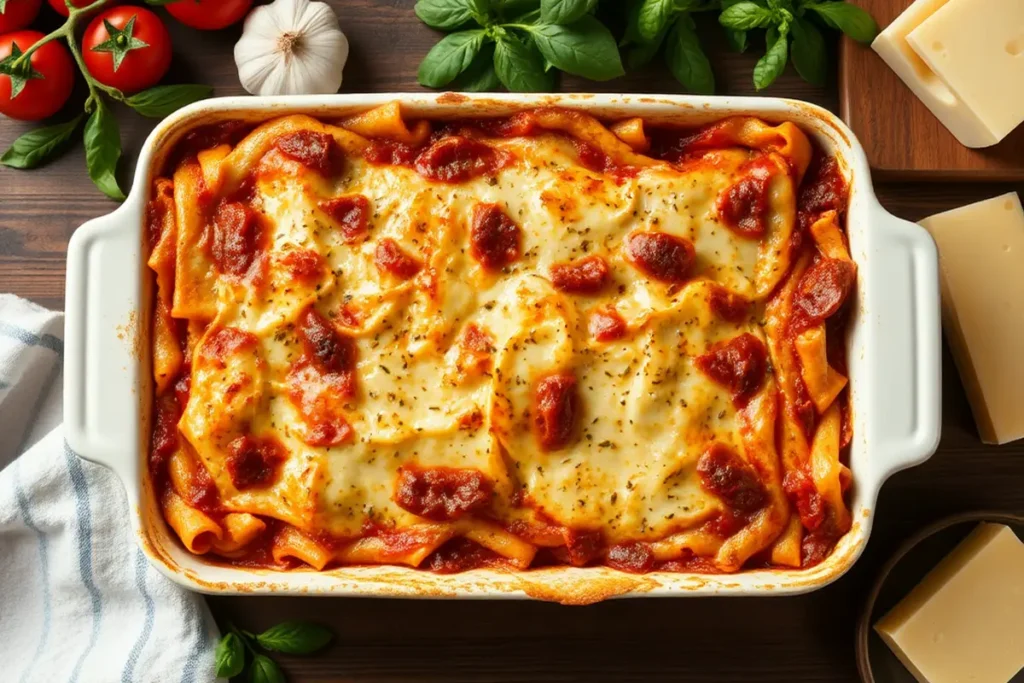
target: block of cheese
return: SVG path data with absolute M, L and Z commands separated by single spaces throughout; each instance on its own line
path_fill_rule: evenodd
M 937 242 L 939 254 L 943 320 L 947 338 L 963 382 L 981 438 L 986 443 L 1002 444 L 1024 436 L 1024 283 L 1024 212 L 1017 194 L 1011 193 L 932 216 L 920 221 Z
M 1007 36 L 1001 40 L 1001 47 L 1011 51 L 1016 49 L 1015 38 L 1011 37 L 1014 29 L 1020 30 L 1004 13 L 988 9 L 988 5 L 1003 0 L 916 0 L 895 20 L 878 35 L 872 45 L 873 49 L 956 138 L 968 148 L 986 147 L 998 143 L 1009 131 L 1003 130 L 1010 105 L 997 105 L 997 111 L 984 111 L 973 107 L 981 98 L 976 95 L 972 101 L 962 100 L 943 78 L 945 74 L 958 83 L 965 76 L 974 80 L 977 89 L 988 88 L 997 99 L 1013 82 L 999 78 L 997 66 L 1012 70 L 1021 60 L 1007 64 L 1002 60 L 992 66 L 971 54 L 961 55 L 966 38 L 955 39 L 956 50 L 946 50 L 942 62 L 943 69 L 937 73 L 908 40 L 911 34 L 922 39 L 934 18 L 943 19 L 938 13 L 949 11 L 975 13 L 962 21 L 971 26 L 985 25 L 991 22 L 1001 26 L 993 35 Z M 997 120 L 1004 123 L 994 129 L 986 120 Z M 945 30 L 946 22 L 940 21 L 934 31 Z M 987 29 L 972 30 L 969 31 L 975 37 Z M 1011 15 L 1019 13 L 1019 7 L 1010 6 Z M 1018 0 L 1008 0 L 1011 5 L 1018 3 L 1023 6 Z
M 920 683 L 1007 683 L 1024 665 L 1024 545 L 1008 526 L 997 524 L 980 524 L 900 602 L 875 625 L 876 631 Z
M 974 112 L 996 141 L 1001 140 L 1024 120 L 1024 2 L 1020 0 L 951 0 L 906 36 L 908 43 L 938 77 L 967 108 Z

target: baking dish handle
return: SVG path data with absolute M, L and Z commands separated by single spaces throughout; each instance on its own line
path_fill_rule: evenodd
M 863 423 L 871 426 L 870 441 L 873 459 L 880 463 L 879 483 L 900 470 L 920 464 L 937 450 L 941 432 L 941 329 L 938 254 L 934 241 L 923 227 L 890 214 L 879 206 L 875 209 L 881 226 L 874 234 L 879 241 L 870 248 L 872 278 L 864 286 L 875 288 L 867 294 L 874 303 L 868 309 L 872 339 L 867 346 L 873 371 L 874 388 L 868 408 L 872 415 Z
M 115 212 L 88 222 L 77 229 L 68 246 L 66 294 L 64 416 L 66 440 L 71 449 L 82 457 L 115 470 L 129 486 L 135 479 L 139 441 L 139 378 L 141 358 L 140 351 L 144 320 L 139 309 L 141 274 L 141 228 L 136 209 L 128 201 Z

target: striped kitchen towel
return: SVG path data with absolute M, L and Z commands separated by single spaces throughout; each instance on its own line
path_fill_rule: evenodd
M 78 458 L 66 445 L 60 425 L 63 352 L 63 316 L 9 295 L 0 295 L 0 670 L 3 683 L 118 683 L 208 683 L 215 680 L 213 658 L 217 630 L 201 597 L 176 586 L 153 569 L 137 547 L 128 522 L 128 503 L 121 483 L 111 471 Z

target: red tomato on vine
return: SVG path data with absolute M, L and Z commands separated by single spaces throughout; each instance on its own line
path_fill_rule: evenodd
M 0 34 L 4 34 L 25 28 L 36 18 L 41 6 L 41 0 L 0 0 Z
M 0 74 L 0 114 L 13 118 L 32 121 L 46 118 L 54 114 L 64 105 L 71 93 L 74 82 L 74 67 L 71 56 L 63 43 L 56 41 L 48 42 L 33 53 L 27 61 L 18 62 L 19 57 L 44 36 L 36 31 L 24 30 L 0 36 L 0 64 L 14 72 Z
M 60 14 L 65 17 L 69 17 L 69 11 L 65 2 L 65 0 L 48 0 L 50 5 Z M 72 0 L 72 4 L 77 8 L 81 8 L 87 6 L 95 0 Z
M 215 30 L 225 28 L 243 19 L 253 4 L 253 0 L 179 0 L 166 5 L 167 11 L 176 19 L 187 26 L 204 30 Z
M 92 20 L 83 36 L 82 51 L 83 57 L 90 74 L 99 82 L 128 94 L 154 86 L 166 73 L 171 63 L 171 39 L 163 23 L 155 13 L 143 8 L 125 6 L 106 10 Z

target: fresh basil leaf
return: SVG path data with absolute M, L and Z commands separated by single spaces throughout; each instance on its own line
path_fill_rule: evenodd
M 792 26 L 793 39 L 791 47 L 791 60 L 798 74 L 806 81 L 817 86 L 824 86 L 827 76 L 827 52 L 825 42 L 819 30 L 808 20 L 797 17 Z
M 80 115 L 68 122 L 32 130 L 17 138 L 12 145 L 0 158 L 0 163 L 10 167 L 21 169 L 29 169 L 34 168 L 58 156 L 63 150 L 76 131 L 84 116 Z
M 414 8 L 415 13 L 419 19 L 430 27 L 441 30 L 450 30 L 455 29 L 467 23 L 474 18 L 473 9 L 469 0 L 418 0 Z
M 478 29 L 449 34 L 432 48 L 419 67 L 418 76 L 419 83 L 428 87 L 440 88 L 448 84 L 469 67 L 483 45 L 486 31 Z
M 119 187 L 116 177 L 117 166 L 121 155 L 121 143 L 117 121 L 101 99 L 96 98 L 94 111 L 85 124 L 84 135 L 87 168 L 90 177 L 96 186 L 109 197 L 116 200 L 124 200 L 125 196 Z
M 611 33 L 602 23 L 592 16 L 586 16 L 569 26 L 542 24 L 531 28 L 530 31 L 540 52 L 548 63 L 557 68 L 568 73 L 599 81 L 607 80 L 623 75 L 624 71 L 615 41 Z
M 734 29 L 723 29 L 727 42 L 732 50 L 743 54 L 748 46 L 748 32 Z
M 654 40 L 630 46 L 626 52 L 626 63 L 630 70 L 639 68 L 650 62 L 659 51 L 664 41 L 667 31 L 663 31 Z
M 719 17 L 719 23 L 726 28 L 738 30 L 748 30 L 756 28 L 762 28 L 772 25 L 775 17 L 773 11 L 760 6 L 752 2 L 747 1 L 734 4 L 724 9 Z
M 288 621 L 273 627 L 256 636 L 257 643 L 265 649 L 291 654 L 308 654 L 316 651 L 327 645 L 333 637 L 332 632 L 325 627 L 313 623 L 296 621 Z
M 142 116 L 153 118 L 162 118 L 187 105 L 206 98 L 212 94 L 213 90 L 210 86 L 194 84 L 174 85 L 157 86 L 140 92 L 125 99 L 126 104 Z
M 541 21 L 553 24 L 570 24 L 578 20 L 593 10 L 597 4 L 597 0 L 541 0 Z
M 671 18 L 676 12 L 674 0 L 644 0 L 639 7 L 637 18 L 637 30 L 640 37 L 644 40 L 650 41 L 656 38 L 658 34 L 667 30 Z
M 687 14 L 683 14 L 675 23 L 668 37 L 666 51 L 666 61 L 675 78 L 691 93 L 710 95 L 714 93 L 715 85 L 714 77 L 709 61 L 700 44 L 692 18 Z
M 474 59 L 470 66 L 451 83 L 450 87 L 455 90 L 476 92 L 493 91 L 501 86 L 494 67 L 494 46 L 489 44 L 484 46 Z
M 494 65 L 498 78 L 510 92 L 550 92 L 554 85 L 554 74 L 544 69 L 544 59 L 532 41 L 525 43 L 513 35 L 508 34 L 498 39 L 494 55 Z
M 245 653 L 243 644 L 240 638 L 234 633 L 229 632 L 221 638 L 216 647 L 215 654 L 216 675 L 220 678 L 229 678 L 239 675 L 243 670 L 245 663 Z
M 837 29 L 856 41 L 867 44 L 874 40 L 878 33 L 878 27 L 871 15 L 861 8 L 841 1 L 837 2 L 819 2 L 807 4 L 806 8 L 811 10 L 818 14 L 826 24 L 833 28 Z
M 755 88 L 759 91 L 771 85 L 784 70 L 788 57 L 788 27 L 784 25 L 778 29 L 770 28 L 766 37 L 768 47 L 766 53 L 757 63 L 754 68 L 753 77 Z
M 276 663 L 272 659 L 261 654 L 256 654 L 250 668 L 249 679 L 250 683 L 287 683 L 283 673 Z

